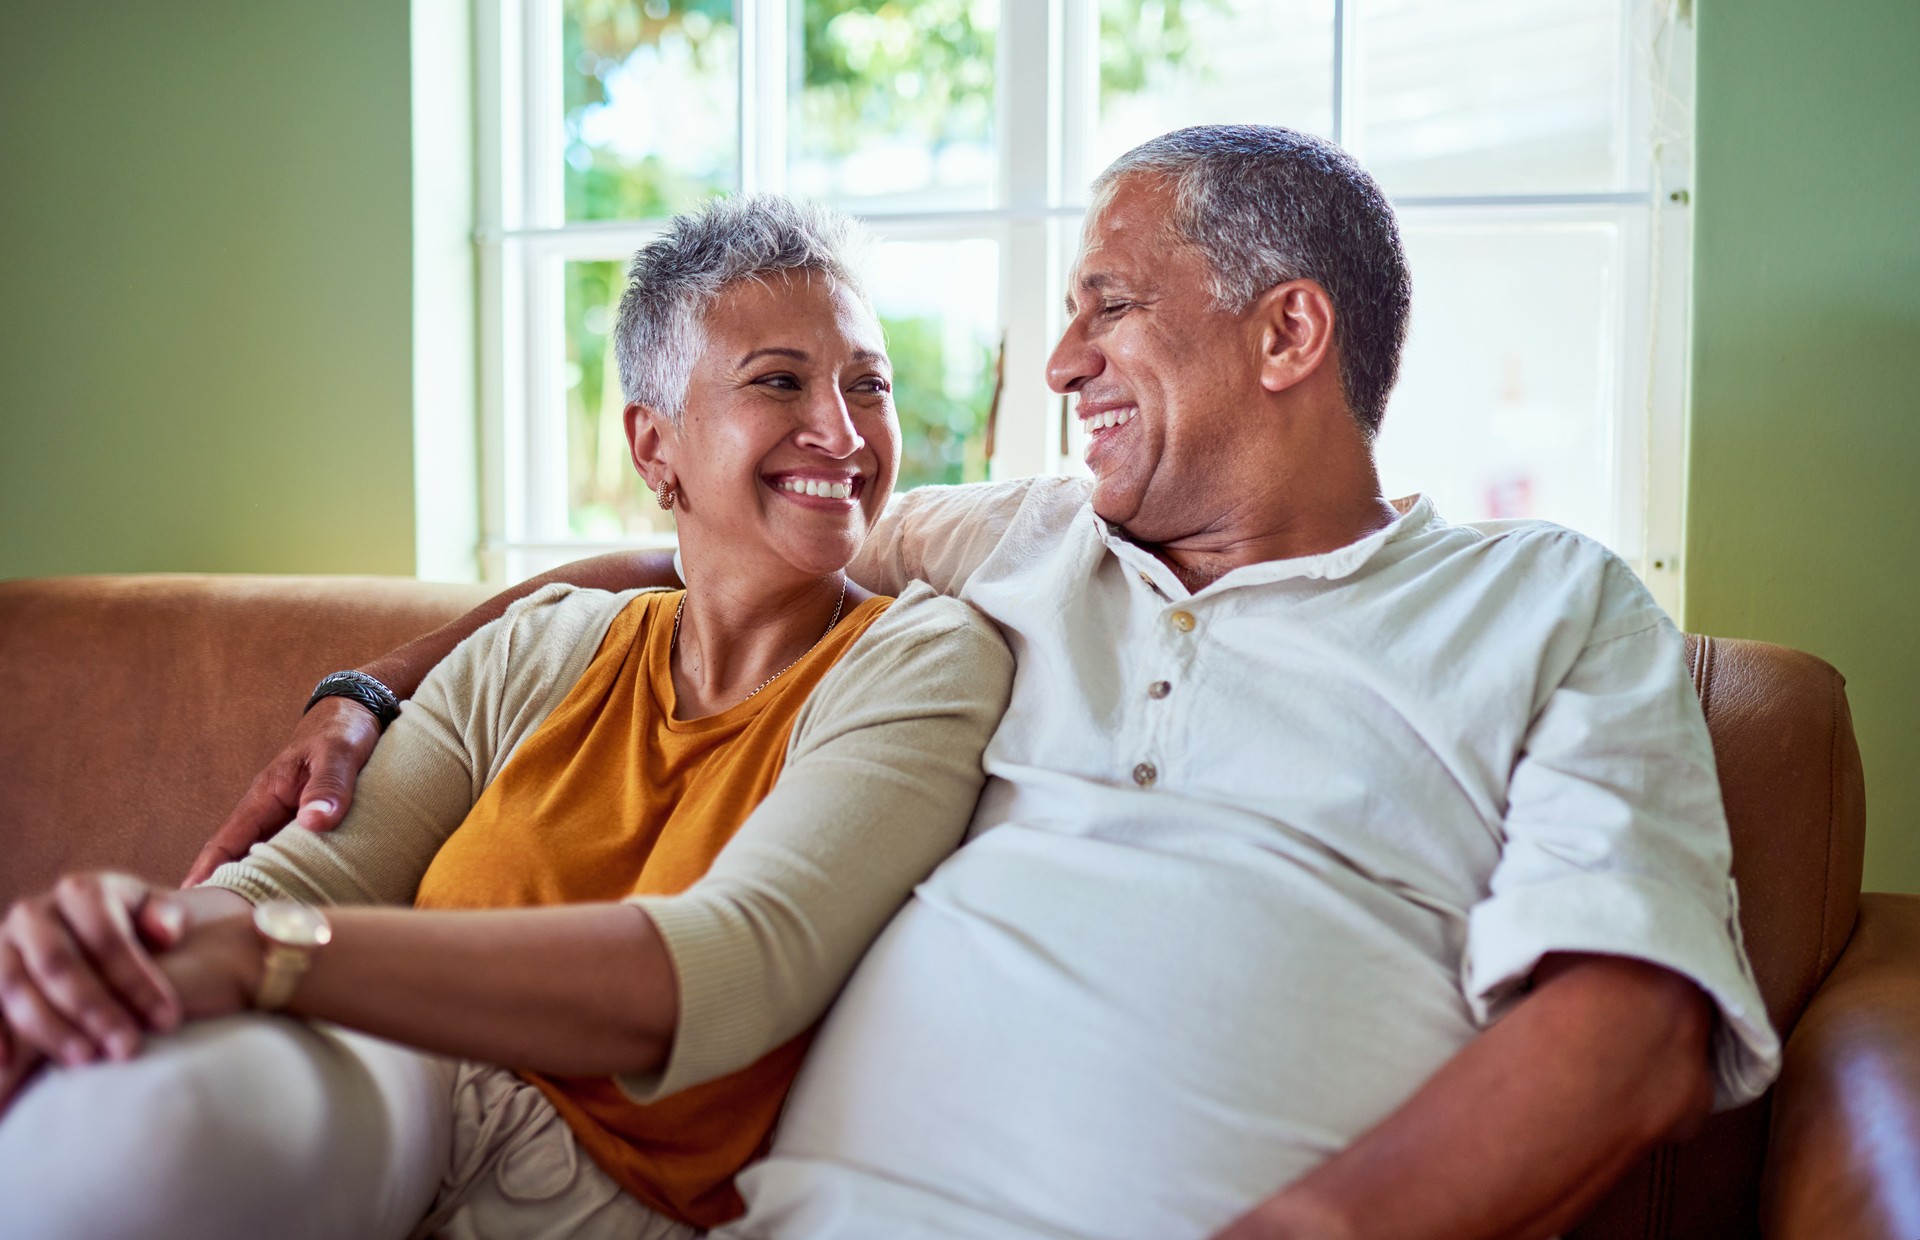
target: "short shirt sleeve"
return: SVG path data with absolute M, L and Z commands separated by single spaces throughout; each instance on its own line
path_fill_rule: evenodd
M 1697 697 L 1686 674 L 1683 638 L 1624 566 L 1611 560 L 1598 613 L 1577 658 L 1546 694 L 1511 777 L 1502 856 L 1491 877 L 1489 895 L 1471 911 L 1463 983 L 1477 1020 L 1492 1021 L 1514 1000 L 1542 957 L 1555 951 L 1639 958 L 1688 977 L 1713 1000 L 1719 1013 L 1712 1044 L 1715 1108 L 1726 1110 L 1760 1095 L 1779 1071 L 1780 1050 L 1742 944 L 1729 840 L 1711 744 Z

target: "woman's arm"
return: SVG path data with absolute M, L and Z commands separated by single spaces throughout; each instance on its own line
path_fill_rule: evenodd
M 627 904 L 589 904 L 544 909 L 453 912 L 360 908 L 330 909 L 332 942 L 316 951 L 286 1010 L 298 1016 L 326 1020 L 432 1052 L 564 1075 L 597 1075 L 655 1070 L 664 1060 L 677 1018 L 677 988 L 665 946 L 646 913 Z M 248 1009 L 259 986 L 264 951 L 249 915 L 202 923 L 158 962 L 179 992 L 189 1021 Z
M 302 716 L 286 747 L 265 767 L 195 860 L 181 886 L 192 886 L 205 880 L 219 865 L 243 857 L 252 845 L 269 837 L 293 820 L 309 830 L 328 831 L 341 822 L 352 803 L 359 775 L 381 737 L 372 713 L 346 698 L 329 698 Z M 380 680 L 403 700 L 413 696 L 428 673 L 468 637 L 504 614 L 509 606 L 546 585 L 558 582 L 613 592 L 679 585 L 671 551 L 613 553 L 572 563 L 516 585 L 447 624 L 359 668 Z
M 668 1061 L 657 1073 L 623 1074 L 619 1083 L 634 1100 L 646 1103 L 750 1064 L 818 1019 L 873 940 L 913 889 L 960 842 L 985 779 L 980 757 L 1008 701 L 1014 662 L 998 632 L 974 609 L 915 584 L 862 637 L 812 694 L 797 720 L 782 777 L 697 883 L 675 897 L 635 897 L 657 927 L 680 980 L 679 1013 Z

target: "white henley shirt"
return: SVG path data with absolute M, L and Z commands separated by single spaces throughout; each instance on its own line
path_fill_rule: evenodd
M 1047 1237 L 1155 1240 L 1207 1236 L 1380 1121 L 1507 1007 L 1545 952 L 1594 952 L 1642 958 L 1691 977 L 1719 1007 L 1712 1052 L 1718 1106 L 1754 1098 L 1777 1072 L 1779 1049 L 1740 943 L 1728 840 L 1709 738 L 1683 663 L 1682 638 L 1627 567 L 1593 540 L 1546 523 L 1446 524 L 1425 499 L 1401 502 L 1390 526 L 1333 553 L 1246 566 L 1191 594 L 1164 564 L 1099 521 L 1079 480 L 1039 479 L 908 493 L 888 511 L 855 569 L 863 585 L 894 592 L 916 577 L 972 603 L 1002 628 L 1018 661 L 1011 704 L 984 757 L 989 778 L 964 846 L 929 876 L 865 957 L 818 1037 L 766 1160 L 740 1177 L 750 1214 L 723 1235 L 790 1238 Z

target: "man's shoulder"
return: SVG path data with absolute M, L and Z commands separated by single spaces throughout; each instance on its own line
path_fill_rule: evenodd
M 951 485 L 929 485 L 903 493 L 896 502 L 904 513 L 923 520 L 994 522 L 1004 527 L 1019 519 L 1051 518 L 1067 522 L 1089 501 L 1092 488 L 1090 479 L 1050 475 L 1038 475 L 1012 479 Z
M 1452 550 L 1479 555 L 1489 572 L 1486 586 L 1497 589 L 1510 607 L 1538 606 L 1587 617 L 1591 625 L 1589 640 L 1597 642 L 1657 624 L 1668 618 L 1629 563 L 1602 541 L 1572 528 L 1535 519 L 1501 519 L 1446 526 L 1444 535 Z

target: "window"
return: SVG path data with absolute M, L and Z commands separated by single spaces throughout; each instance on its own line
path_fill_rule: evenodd
M 671 214 L 713 194 L 767 189 L 823 199 L 863 217 L 878 236 L 871 286 L 895 358 L 904 440 L 901 486 L 1079 469 L 1079 430 L 1042 380 L 1091 177 L 1137 141 L 1185 124 L 1240 120 L 1289 125 L 1334 138 L 1363 159 L 1396 202 L 1414 271 L 1415 311 L 1401 379 L 1378 448 L 1388 493 L 1427 490 L 1453 520 L 1536 515 L 1591 532 L 1631 559 L 1670 608 L 1676 604 L 1683 440 L 1689 32 L 1662 0 L 480 0 L 481 264 L 485 560 L 490 574 L 514 578 L 596 550 L 671 539 L 671 527 L 627 464 L 608 335 L 627 257 Z

